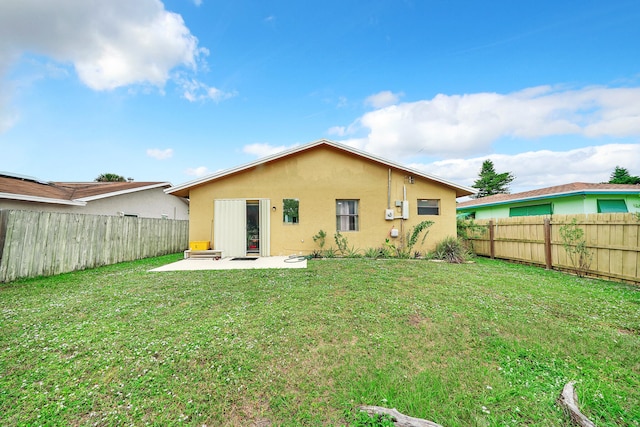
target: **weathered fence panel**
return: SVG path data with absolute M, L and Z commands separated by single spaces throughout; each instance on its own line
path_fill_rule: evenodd
M 176 253 L 188 248 L 188 221 L 178 220 L 91 215 L 13 210 L 0 210 L 0 282 L 6 282 L 26 277 L 45 276 L 172 253 Z
M 586 275 L 640 284 L 640 222 L 634 213 L 612 213 L 610 214 L 585 214 L 517 217 L 486 220 L 477 220 L 476 224 L 483 226 L 483 230 L 477 233 L 472 239 L 474 251 L 479 255 L 528 263 L 564 270 L 571 270 L 575 268 L 565 250 L 560 232 L 562 226 L 576 220 L 576 225 L 583 230 L 587 249 L 592 257 Z

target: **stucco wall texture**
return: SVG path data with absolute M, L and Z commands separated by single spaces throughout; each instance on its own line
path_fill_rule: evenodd
M 327 233 L 325 248 L 336 247 L 333 237 L 336 230 L 336 199 L 359 200 L 359 230 L 341 232 L 348 240 L 349 247 L 362 250 L 381 247 L 388 237 L 396 246 L 401 245 L 401 238 L 417 224 L 425 220 L 434 221 L 424 245 L 413 248 L 423 252 L 433 249 L 436 243 L 448 236 L 456 236 L 456 195 L 455 190 L 440 183 L 416 176 L 411 181 L 407 172 L 328 146 L 320 146 L 281 158 L 208 182 L 190 189 L 190 241 L 214 241 L 214 199 L 243 199 L 248 201 L 266 199 L 270 200 L 270 255 L 308 254 L 320 247 L 312 239 L 321 229 Z M 283 223 L 283 199 L 299 199 L 299 224 Z M 440 203 L 440 215 L 417 215 L 417 199 L 438 199 Z M 401 208 L 397 208 L 395 202 L 405 199 L 405 191 L 409 207 L 409 219 L 401 220 Z M 388 207 L 388 194 L 397 219 L 385 221 L 385 211 Z M 391 228 L 398 228 L 400 237 L 390 238 Z M 389 170 L 391 170 L 391 183 L 389 187 Z

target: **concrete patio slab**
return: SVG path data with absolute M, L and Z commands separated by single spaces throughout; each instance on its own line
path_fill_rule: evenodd
M 258 257 L 253 260 L 240 259 L 235 261 L 233 257 L 223 258 L 219 260 L 207 259 L 196 259 L 190 258 L 182 260 L 150 270 L 154 272 L 171 271 L 221 270 L 246 269 L 266 269 L 307 268 L 307 259 L 303 258 L 284 256 L 274 256 L 272 257 Z

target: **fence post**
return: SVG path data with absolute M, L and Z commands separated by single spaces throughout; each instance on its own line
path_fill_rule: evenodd
M 545 259 L 546 269 L 550 270 L 553 266 L 552 263 L 551 240 L 551 226 L 549 218 L 544 218 L 544 237 L 545 255 Z
M 490 249 L 490 255 L 491 259 L 495 259 L 495 248 L 494 221 L 490 219 L 489 224 L 489 229 Z

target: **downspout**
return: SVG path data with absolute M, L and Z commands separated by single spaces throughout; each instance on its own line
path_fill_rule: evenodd
M 391 209 L 391 168 L 389 168 L 388 171 L 388 204 L 387 209 Z
M 400 214 L 401 220 L 401 240 L 403 248 L 406 243 L 405 239 L 404 226 L 404 216 L 402 212 L 403 212 L 404 208 L 404 203 L 401 209 L 401 216 Z M 406 185 L 403 184 L 403 202 L 406 201 Z

